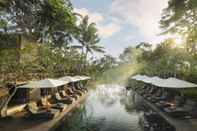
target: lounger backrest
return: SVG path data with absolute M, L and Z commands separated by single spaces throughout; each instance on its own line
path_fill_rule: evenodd
M 82 89 L 77 85 L 75 88 L 79 90 L 80 89 Z
M 61 100 L 62 99 L 59 93 L 58 92 L 54 94 L 56 95 L 55 96 L 57 100 Z
M 51 103 L 49 102 L 50 98 L 48 97 L 46 98 L 42 98 L 41 101 L 42 102 L 42 106 L 46 107 L 50 107 Z
M 41 103 L 42 105 L 46 105 L 46 98 L 41 98 Z
M 63 90 L 62 92 L 63 96 L 67 96 L 66 92 Z
M 71 88 L 68 88 L 69 92 L 74 93 Z
M 31 113 L 37 113 L 39 109 L 36 103 L 34 102 L 28 104 L 28 108 Z

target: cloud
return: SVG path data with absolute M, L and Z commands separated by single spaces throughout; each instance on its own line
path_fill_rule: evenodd
M 109 23 L 105 24 L 103 23 L 106 23 L 104 16 L 100 13 L 96 12 L 90 12 L 88 9 L 84 8 L 76 8 L 75 7 L 74 12 L 81 14 L 83 16 L 84 16 L 88 15 L 89 17 L 89 22 L 91 23 L 93 23 L 91 22 L 96 23 L 98 31 L 99 36 L 101 36 L 103 38 L 108 38 L 114 35 L 121 30 L 121 26 L 114 20 L 111 20 Z
M 94 22 L 94 23 L 98 24 L 104 20 L 103 16 L 99 13 L 95 12 L 91 12 L 87 9 L 85 8 L 81 8 L 77 9 L 79 8 L 74 8 L 74 12 L 81 14 L 83 17 L 87 15 L 89 16 L 89 21 L 90 23 Z
M 112 23 L 110 23 L 106 25 L 102 25 L 98 26 L 98 32 L 101 37 L 106 38 L 113 36 L 113 35 L 121 30 L 121 28 L 118 24 Z
M 143 34 L 145 38 L 150 40 L 154 39 L 156 35 L 160 33 L 159 24 L 160 23 L 158 23 L 161 17 L 162 9 L 166 7 L 167 5 L 168 0 L 114 0 L 112 3 L 110 11 L 111 16 L 112 16 L 119 20 L 120 22 L 129 24 L 138 28 L 139 31 Z

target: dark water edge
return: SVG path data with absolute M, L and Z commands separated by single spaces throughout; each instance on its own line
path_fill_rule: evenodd
M 139 124 L 139 120 L 142 113 L 138 108 L 139 103 L 135 101 L 133 97 L 132 92 L 128 91 L 127 92 L 123 86 L 115 85 L 100 85 L 95 89 L 97 90 L 91 90 L 89 96 L 83 105 L 70 114 L 67 118 L 56 130 L 57 131 L 142 131 L 142 130 Z

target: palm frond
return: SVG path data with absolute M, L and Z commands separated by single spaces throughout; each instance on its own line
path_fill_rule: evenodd
M 71 46 L 70 47 L 70 48 L 77 49 L 82 49 L 84 47 L 80 45 L 73 45 Z

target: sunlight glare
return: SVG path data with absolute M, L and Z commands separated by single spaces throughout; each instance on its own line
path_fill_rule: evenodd
M 174 40 L 176 44 L 176 46 L 181 46 L 183 43 L 184 42 L 182 38 L 179 36 L 180 37 L 175 37 Z
M 184 43 L 184 37 L 180 35 L 176 34 L 174 35 L 169 35 L 168 37 L 173 39 L 175 43 L 175 47 L 182 47 Z

